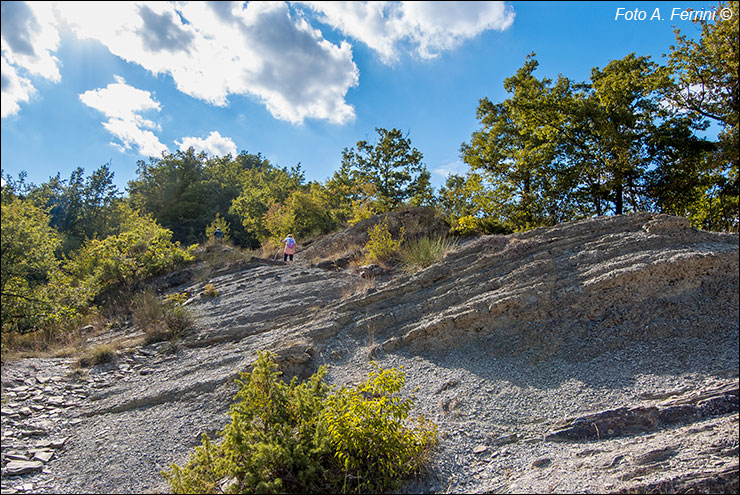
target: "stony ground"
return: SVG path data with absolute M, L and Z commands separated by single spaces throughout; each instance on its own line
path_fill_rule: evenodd
M 308 376 L 323 364 L 330 364 L 329 380 L 339 385 L 362 380 L 374 359 L 383 367 L 405 367 L 408 393 L 416 396 L 415 414 L 423 414 L 439 425 L 440 439 L 426 474 L 406 485 L 406 492 L 687 492 L 736 492 L 738 485 L 738 236 L 695 231 L 674 217 L 643 214 L 593 219 L 509 236 L 487 236 L 466 244 L 426 270 L 385 281 L 360 278 L 357 273 L 257 260 L 225 266 L 205 281 L 187 270 L 159 282 L 164 293 L 188 291 L 195 296 L 186 304 L 197 316 L 197 329 L 177 343 L 152 344 L 82 373 L 73 373 L 70 359 L 28 359 L 2 366 L 2 493 L 123 493 L 164 492 L 168 489 L 159 473 L 173 462 L 184 463 L 203 432 L 212 436 L 225 425 L 238 373 L 247 369 L 261 348 L 275 351 L 286 375 Z M 209 281 L 221 292 L 215 300 L 197 297 Z

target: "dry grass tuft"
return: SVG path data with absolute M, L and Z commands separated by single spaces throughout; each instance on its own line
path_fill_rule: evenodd
M 341 300 L 347 299 L 356 295 L 365 295 L 371 290 L 376 288 L 376 282 L 374 276 L 369 278 L 358 278 L 356 283 L 351 286 L 344 288 L 341 295 Z

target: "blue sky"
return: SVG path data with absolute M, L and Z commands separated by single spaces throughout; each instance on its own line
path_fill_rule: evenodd
M 710 2 L 61 2 L 2 2 L 2 172 L 15 176 L 24 170 L 36 185 L 59 173 L 65 180 L 78 165 L 88 173 L 109 162 L 120 191 L 136 176 L 136 161 L 191 146 L 215 156 L 243 151 L 261 154 L 280 167 L 301 164 L 307 180 L 326 180 L 340 164 L 342 150 L 362 139 L 376 141 L 375 127 L 400 128 L 423 155 L 436 189 L 443 184 L 448 173 L 465 171 L 458 149 L 478 127 L 475 110 L 482 96 L 497 102 L 507 98 L 502 82 L 523 65 L 526 55 L 534 51 L 539 62 L 538 77 L 564 75 L 582 82 L 588 79 L 592 68 L 634 52 L 661 62 L 674 41 L 673 26 L 692 37 L 699 34 L 693 22 L 670 16 L 687 10 L 712 10 Z M 645 20 L 628 19 L 633 12 L 645 11 Z

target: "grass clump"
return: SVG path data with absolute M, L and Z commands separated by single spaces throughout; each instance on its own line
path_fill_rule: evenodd
M 132 314 L 135 322 L 144 332 L 146 336 L 145 340 L 146 344 L 168 340 L 175 340 L 193 326 L 193 317 L 180 302 L 181 297 L 171 297 L 164 301 L 152 292 L 144 292 L 134 296 L 131 306 Z
M 77 362 L 78 367 L 85 368 L 107 363 L 114 361 L 116 357 L 116 351 L 110 344 L 100 344 L 87 351 L 83 356 L 81 356 Z
M 424 237 L 408 243 L 407 243 L 401 256 L 405 267 L 408 272 L 414 272 L 427 267 L 440 260 L 444 255 L 455 247 L 456 241 L 448 237 L 438 237 L 434 238 Z
M 324 381 L 327 370 L 323 367 L 306 381 L 299 384 L 295 378 L 286 385 L 270 352 L 260 353 L 251 373 L 242 373 L 236 403 L 230 407 L 231 422 L 220 434 L 224 439 L 216 445 L 204 433 L 201 446 L 197 447 L 184 468 L 172 463 L 169 471 L 162 472 L 173 493 L 270 493 L 278 492 L 311 493 L 367 493 L 394 491 L 402 479 L 419 472 L 436 440 L 436 426 L 419 416 L 415 425 L 406 420 L 414 401 L 399 395 L 405 379 L 404 374 L 394 369 L 382 370 L 376 365 L 365 382 L 355 387 L 334 389 Z

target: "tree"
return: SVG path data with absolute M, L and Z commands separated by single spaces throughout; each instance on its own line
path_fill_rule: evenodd
M 270 236 L 277 243 L 289 233 L 293 233 L 298 238 L 306 238 L 330 232 L 337 224 L 332 217 L 324 194 L 325 188 L 318 183 L 314 182 L 292 192 L 283 204 L 272 203 L 265 215 L 264 222 Z
M 643 209 L 641 182 L 650 158 L 646 153 L 646 143 L 650 135 L 655 132 L 657 120 L 665 116 L 665 111 L 661 106 L 660 94 L 668 85 L 667 72 L 645 57 L 630 54 L 622 59 L 612 61 L 602 69 L 597 67 L 591 70 L 592 114 L 594 146 L 604 165 L 602 172 L 606 175 L 606 185 L 609 191 L 615 214 L 625 213 L 625 200 L 632 211 Z
M 206 203 L 203 208 L 210 216 L 219 215 L 230 224 L 230 235 L 232 242 L 239 246 L 252 246 L 256 243 L 256 239 L 244 229 L 241 217 L 230 211 L 233 201 L 240 196 L 245 185 L 249 183 L 254 170 L 268 164 L 268 161 L 263 158 L 260 153 L 252 154 L 242 151 L 234 159 L 229 155 L 222 157 L 215 157 L 205 161 L 202 179 Z
M 568 189 L 560 184 L 557 178 L 561 171 L 555 159 L 562 139 L 561 134 L 565 125 L 563 115 L 564 102 L 571 96 L 570 82 L 562 77 L 554 86 L 549 78 L 538 80 L 533 74 L 539 64 L 531 53 L 516 74 L 504 81 L 504 87 L 511 96 L 503 102 L 494 105 L 487 97 L 480 100 L 477 116 L 482 128 L 473 133 L 470 143 L 462 143 L 460 150 L 463 161 L 469 165 L 473 172 L 485 174 L 492 189 L 490 198 L 494 205 L 489 209 L 515 228 L 525 228 L 542 225 L 550 225 L 562 220 L 566 216 L 560 212 L 561 199 Z
M 670 88 L 669 71 L 646 58 L 630 54 L 601 68 L 593 68 L 589 83 L 576 83 L 561 75 L 555 81 L 533 77 L 537 64 L 532 53 L 514 76 L 506 79 L 503 86 L 511 96 L 499 104 L 482 98 L 477 112 L 482 128 L 473 133 L 470 143 L 461 145 L 462 159 L 470 165 L 473 173 L 486 176 L 479 184 L 489 190 L 490 211 L 507 225 L 516 229 L 545 225 L 588 216 L 643 210 L 653 210 L 689 214 L 696 225 L 704 225 L 707 212 L 723 196 L 710 194 L 720 180 L 707 162 L 707 153 L 712 150 L 712 144 L 693 135 L 704 126 L 694 118 L 678 114 L 665 104 L 664 96 Z M 476 183 L 472 174 L 465 180 L 457 177 L 443 192 L 444 200 L 450 207 L 459 208 L 455 201 L 470 196 Z M 456 221 L 471 224 L 469 216 L 460 215 Z M 454 191 L 461 196 L 457 200 L 450 196 Z
M 89 240 L 64 263 L 64 269 L 53 281 L 58 285 L 74 287 L 85 297 L 75 298 L 75 304 L 82 306 L 107 289 L 116 286 L 126 286 L 150 276 L 156 275 L 190 261 L 194 259 L 192 252 L 196 245 L 181 249 L 179 241 L 172 242 L 172 232 L 162 227 L 149 215 L 122 205 L 123 215 L 125 219 L 119 234 L 108 237 L 102 240 L 94 239 Z
M 436 204 L 436 199 L 434 194 L 434 190 L 431 184 L 431 173 L 425 169 L 420 172 L 418 177 L 410 187 L 409 192 L 410 196 L 409 203 L 414 206 L 420 206 L 431 207 Z
M 84 232 L 86 238 L 104 238 L 113 232 L 117 226 L 114 212 L 120 200 L 120 193 L 113 182 L 114 174 L 110 169 L 108 164 L 104 164 L 90 175 L 86 181 L 84 191 Z
M 711 160 L 711 152 L 715 149 L 715 145 L 705 139 L 694 136 L 691 128 L 692 122 L 688 115 L 681 118 L 673 118 L 658 126 L 648 140 L 654 165 L 646 174 L 646 192 L 653 204 L 652 209 L 663 213 L 691 218 L 693 226 L 706 228 L 707 213 L 703 207 L 706 193 L 716 181 L 708 164 Z
M 439 203 L 445 213 L 448 223 L 452 226 L 452 230 L 462 234 L 466 234 L 478 229 L 481 219 L 492 216 L 501 217 L 495 209 L 496 205 L 493 188 L 484 184 L 483 172 L 470 172 L 464 176 L 453 174 L 448 177 L 444 186 L 439 191 Z
M 416 148 L 412 148 L 410 139 L 404 137 L 401 131 L 395 128 L 389 131 L 383 128 L 376 128 L 379 137 L 376 144 L 370 144 L 365 140 L 357 141 L 356 148 L 344 149 L 342 155 L 342 166 L 344 170 L 352 170 L 356 194 L 363 201 L 376 201 L 380 211 L 389 211 L 394 209 L 416 195 L 421 201 L 428 188 L 424 184 L 430 179 L 426 168 L 422 163 L 423 155 Z M 366 184 L 372 186 L 363 191 L 362 186 Z
M 738 58 L 740 53 L 738 45 L 738 18 L 740 14 L 737 1 L 719 2 L 715 9 L 716 15 L 713 20 L 698 18 L 692 21 L 702 30 L 698 41 L 691 40 L 675 28 L 676 44 L 670 47 L 669 66 L 673 72 L 673 86 L 669 96 L 675 106 L 686 111 L 695 118 L 704 118 L 713 121 L 721 126 L 718 145 L 710 163 L 713 180 L 706 192 L 705 204 L 708 208 L 705 228 L 719 228 L 737 231 L 740 215 L 738 204 L 740 189 L 738 163 L 740 153 L 739 136 L 740 89 L 738 79 Z M 719 15 L 724 12 L 730 12 L 729 16 Z
M 51 273 L 59 265 L 54 251 L 59 248 L 61 241 L 57 232 L 49 226 L 49 217 L 46 211 L 33 205 L 31 201 L 13 198 L 6 202 L 4 191 L 0 215 L 2 238 L 0 249 L 1 266 L 0 289 L 2 308 L 2 332 L 13 330 L 23 332 L 31 330 L 53 312 L 52 305 L 43 288 L 48 281 Z
M 232 203 L 229 212 L 238 216 L 245 230 L 255 242 L 252 247 L 256 247 L 270 237 L 271 233 L 270 229 L 265 223 L 266 216 L 271 209 L 279 208 L 301 184 L 304 178 L 299 164 L 291 169 L 274 167 L 265 159 L 259 166 L 249 170 L 245 177 L 240 194 Z
M 118 225 L 119 219 L 115 216 L 116 206 L 121 200 L 120 194 L 113 182 L 114 175 L 108 164 L 104 164 L 86 178 L 82 167 L 77 167 L 71 174 L 69 180 L 63 180 L 58 174 L 39 186 L 32 184 L 25 184 L 25 174 L 22 174 L 20 181 L 13 181 L 11 186 L 19 197 L 28 198 L 37 207 L 48 210 L 50 218 L 50 225 L 59 232 L 62 242 L 61 247 L 62 253 L 68 253 L 78 248 L 86 239 L 103 238 L 114 232 Z
M 357 184 L 356 172 L 352 168 L 349 162 L 343 160 L 338 170 L 326 181 L 325 190 L 325 196 L 330 214 L 336 224 L 341 224 L 353 216 L 353 203 L 359 199 L 360 190 Z
M 175 240 L 191 243 L 199 241 L 206 226 L 214 216 L 205 208 L 208 196 L 202 182 L 204 163 L 206 159 L 206 153 L 195 154 L 193 147 L 185 151 L 178 150 L 173 154 L 165 154 L 160 158 L 151 157 L 149 163 L 142 161 L 137 162 L 137 178 L 128 184 L 131 203 L 135 209 L 140 209 L 151 214 L 164 227 L 172 231 Z

